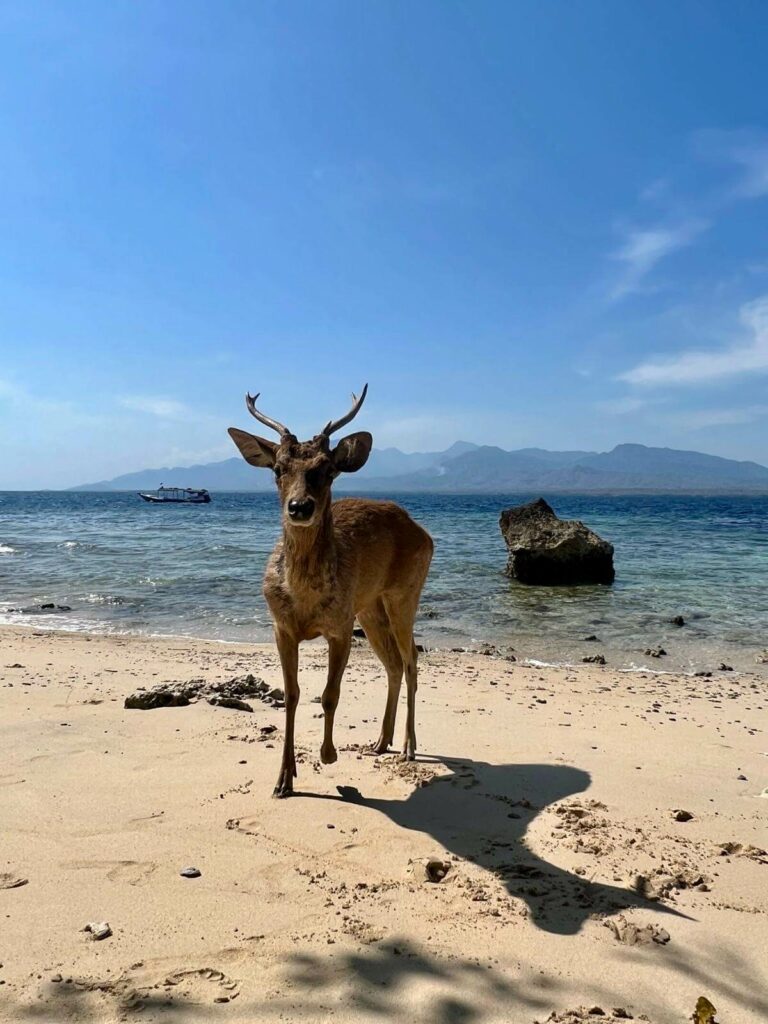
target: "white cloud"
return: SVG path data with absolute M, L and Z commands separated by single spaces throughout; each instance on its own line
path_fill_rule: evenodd
M 620 379 L 632 384 L 643 386 L 655 385 L 674 386 L 706 383 L 747 373 L 768 373 L 768 294 L 741 307 L 739 318 L 751 337 L 746 342 L 740 342 L 721 350 L 688 350 L 671 357 L 657 357 L 640 364 L 620 375 Z
M 638 290 L 648 273 L 665 257 L 673 252 L 690 245 L 697 236 L 708 227 L 707 221 L 699 220 L 692 220 L 672 226 L 660 225 L 642 229 L 633 229 L 627 232 L 624 244 L 613 255 L 614 259 L 624 264 L 624 271 L 610 296 L 615 300 Z
M 175 420 L 184 419 L 192 415 L 192 410 L 183 403 L 165 396 L 138 396 L 124 396 L 119 399 L 119 403 L 125 408 L 135 411 L 149 414 L 159 418 Z

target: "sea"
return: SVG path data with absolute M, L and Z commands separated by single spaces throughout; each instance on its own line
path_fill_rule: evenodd
M 539 496 L 528 494 L 391 494 L 434 536 L 435 554 L 417 622 L 417 639 L 429 649 L 492 645 L 524 662 L 569 664 L 600 652 L 617 669 L 661 672 L 717 670 L 721 664 L 768 674 L 756 658 L 768 645 L 768 496 L 547 495 L 547 499 L 561 517 L 579 519 L 615 545 L 616 580 L 612 586 L 531 587 L 505 577 L 506 551 L 498 523 L 501 510 Z M 279 508 L 276 494 L 216 493 L 210 506 L 149 505 L 132 493 L 0 492 L 0 623 L 97 633 L 195 637 L 221 641 L 263 641 L 271 638 L 270 620 L 260 590 L 265 561 L 279 534 Z M 661 647 L 668 653 L 655 659 L 644 652 Z M 682 615 L 685 626 L 672 625 L 672 618 Z

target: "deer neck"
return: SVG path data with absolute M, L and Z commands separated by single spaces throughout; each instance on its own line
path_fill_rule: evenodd
M 327 506 L 317 525 L 302 527 L 285 524 L 283 528 L 283 545 L 285 577 L 290 590 L 295 592 L 308 591 L 315 593 L 326 590 L 332 586 L 336 575 L 336 547 L 330 506 Z

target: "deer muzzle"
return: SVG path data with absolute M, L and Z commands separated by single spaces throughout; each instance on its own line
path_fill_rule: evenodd
M 312 519 L 316 507 L 314 499 L 308 497 L 301 499 L 292 499 L 288 501 L 287 506 L 288 517 L 293 522 L 299 524 L 307 524 Z

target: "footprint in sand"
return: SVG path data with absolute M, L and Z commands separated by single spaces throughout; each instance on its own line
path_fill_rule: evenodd
M 28 883 L 28 879 L 13 873 L 0 873 L 0 889 L 9 889 L 18 888 L 24 886 Z
M 173 989 L 174 993 L 189 1002 L 201 1003 L 216 1002 L 228 1002 L 239 995 L 239 981 L 231 978 L 218 969 L 204 967 L 204 968 L 180 970 L 168 974 L 163 984 L 167 989 Z
M 155 862 L 149 861 L 118 860 L 100 861 L 84 861 L 72 861 L 63 863 L 61 867 L 76 869 L 87 869 L 106 870 L 106 876 L 110 881 L 123 882 L 134 886 L 146 883 L 159 866 Z

